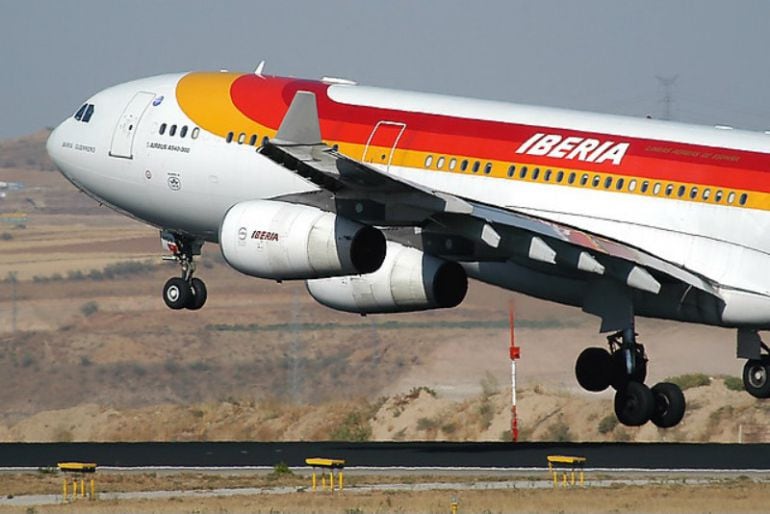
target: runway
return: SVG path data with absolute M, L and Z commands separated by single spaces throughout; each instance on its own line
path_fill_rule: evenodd
M 331 442 L 283 442 L 279 443 L 233 442 L 182 442 L 175 443 L 0 443 L 0 470 L 50 467 L 61 461 L 78 461 L 95 462 L 101 467 L 132 468 L 270 468 L 281 461 L 291 467 L 305 467 L 305 458 L 318 456 L 345 459 L 348 467 L 360 468 L 455 469 L 544 469 L 547 455 L 575 455 L 587 458 L 586 469 L 655 471 L 770 471 L 770 444 L 594 443 L 501 443 L 391 442 L 359 443 Z

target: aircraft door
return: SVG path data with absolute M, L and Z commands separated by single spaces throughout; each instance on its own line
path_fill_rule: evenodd
M 152 100 L 155 98 L 155 94 L 148 92 L 139 92 L 130 101 L 121 115 L 115 128 L 112 139 L 109 155 L 114 157 L 133 159 L 133 143 L 139 122 L 142 116 Z
M 363 158 L 363 162 L 384 165 L 388 170 L 392 162 L 394 153 L 399 141 L 405 130 L 406 124 L 399 122 L 381 120 L 376 124 L 369 137 L 364 150 Z

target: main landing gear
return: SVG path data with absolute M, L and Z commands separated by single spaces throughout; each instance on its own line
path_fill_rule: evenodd
M 750 330 L 739 330 L 738 339 L 738 356 L 747 358 L 743 371 L 743 382 L 745 390 L 754 397 L 761 399 L 765 399 L 770 398 L 770 349 L 761 339 L 757 331 Z
M 183 236 L 166 231 L 161 231 L 161 237 L 164 247 L 170 251 L 172 255 L 163 257 L 164 260 L 176 261 L 181 267 L 181 277 L 172 277 L 165 284 L 163 288 L 163 300 L 169 308 L 176 310 L 182 309 L 197 310 L 203 307 L 207 298 L 207 291 L 204 281 L 194 277 L 195 268 L 194 256 L 199 255 L 203 241 Z
M 598 347 L 586 348 L 578 357 L 575 368 L 576 377 L 580 385 L 587 390 L 597 392 L 602 391 L 611 386 L 616 390 L 614 405 L 615 414 L 621 423 L 628 426 L 640 426 L 650 421 L 660 428 L 669 428 L 678 424 L 684 416 L 686 405 L 683 393 L 677 385 L 670 383 L 660 383 L 650 388 L 644 384 L 647 372 L 647 359 L 643 345 L 636 342 L 634 330 L 630 328 L 607 337 L 609 351 Z

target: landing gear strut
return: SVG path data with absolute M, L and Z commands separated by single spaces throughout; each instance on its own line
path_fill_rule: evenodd
M 611 386 L 616 390 L 614 405 L 615 414 L 621 423 L 628 426 L 640 426 L 650 421 L 662 429 L 676 426 L 683 418 L 686 406 L 684 397 L 680 388 L 673 383 L 659 383 L 651 389 L 644 384 L 646 378 L 648 361 L 643 346 L 636 341 L 636 335 L 632 327 L 620 332 L 607 336 L 609 351 L 599 347 L 587 348 L 581 353 L 576 362 L 575 371 L 578 382 L 586 390 L 597 392 L 602 391 Z
M 165 284 L 163 288 L 163 299 L 168 307 L 175 310 L 183 309 L 198 310 L 205 304 L 207 297 L 207 292 L 205 284 L 202 280 L 194 277 L 195 268 L 194 256 L 199 255 L 202 247 L 203 241 L 166 231 L 161 231 L 161 239 L 164 246 L 173 255 L 163 257 L 164 260 L 175 261 L 181 266 L 181 277 L 172 277 Z

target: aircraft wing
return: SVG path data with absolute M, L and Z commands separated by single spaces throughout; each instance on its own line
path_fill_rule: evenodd
M 413 227 L 413 237 L 426 253 L 458 261 L 501 261 L 514 260 L 539 266 L 552 265 L 561 273 L 586 273 L 611 277 L 638 290 L 658 295 L 662 282 L 684 285 L 686 291 L 694 288 L 718 299 L 719 295 L 712 281 L 629 245 L 579 229 L 513 210 L 485 204 L 429 188 L 392 175 L 349 157 L 322 142 L 314 93 L 298 91 L 273 141 L 265 142 L 260 152 L 275 162 L 320 186 L 321 195 L 294 195 L 283 199 L 287 201 L 330 205 L 339 214 L 363 223 L 385 227 Z

